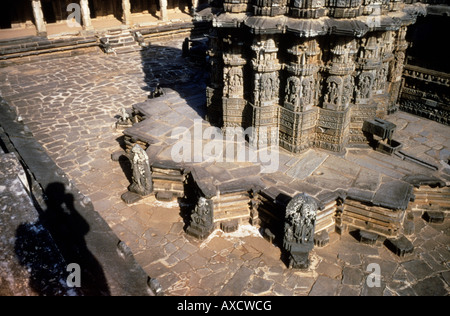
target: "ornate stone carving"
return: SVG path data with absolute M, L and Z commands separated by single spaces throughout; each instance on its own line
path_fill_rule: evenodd
M 146 153 L 142 147 L 136 144 L 132 147 L 130 155 L 130 159 L 132 166 L 133 176 L 132 174 L 133 183 L 129 187 L 129 191 L 134 192 L 140 195 L 145 196 L 153 192 L 152 173 L 151 175 L 150 166 L 148 157 Z
M 292 104 L 294 107 L 298 105 L 300 97 L 300 91 L 301 87 L 300 80 L 297 76 L 292 76 L 288 78 L 285 90 L 285 102 Z
M 241 97 L 243 94 L 243 71 L 241 67 L 228 67 L 224 69 L 224 91 L 226 96 L 231 97 Z
M 372 73 L 364 73 L 359 76 L 358 80 L 358 84 L 356 90 L 356 99 L 359 100 L 364 99 L 368 99 L 371 97 L 372 93 L 372 89 L 373 77 Z
M 377 73 L 374 82 L 373 89 L 379 93 L 383 93 L 386 87 L 387 75 L 387 65 L 388 64 L 384 65 L 377 70 Z
M 204 239 L 213 231 L 214 227 L 213 202 L 211 199 L 207 199 L 204 197 L 199 197 L 196 205 L 191 215 L 191 221 L 189 226 L 186 231 L 189 234 L 195 237 L 200 239 Z
M 342 99 L 342 105 L 346 106 L 347 105 L 352 101 L 353 92 L 354 88 L 354 81 L 352 76 L 349 75 L 345 77 L 343 86 Z
M 278 96 L 279 85 L 279 81 L 276 73 L 264 73 L 261 77 L 261 84 L 262 90 L 261 97 L 261 101 L 269 101 L 277 98 Z
M 327 79 L 327 93 L 326 93 L 324 98 L 324 102 L 329 104 L 338 105 L 340 98 L 341 94 L 340 89 L 341 91 L 342 80 L 340 77 L 332 76 Z
M 302 83 L 301 98 L 303 104 L 305 105 L 309 105 L 314 102 L 313 101 L 314 91 L 314 81 L 312 77 L 307 77 L 309 78 L 304 78 Z
M 316 218 L 316 214 L 318 206 L 313 198 L 303 192 L 293 197 L 286 207 L 286 211 L 284 231 L 283 247 L 289 254 L 289 266 L 293 268 L 307 268 L 309 265 L 309 261 L 308 257 L 309 251 L 313 249 L 314 245 L 314 234 Z

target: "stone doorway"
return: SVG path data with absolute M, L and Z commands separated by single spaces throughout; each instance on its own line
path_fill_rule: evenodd
M 45 21 L 48 23 L 56 23 L 57 21 L 56 14 L 54 9 L 54 5 L 52 1 L 48 0 L 45 0 L 41 2 L 43 14 L 44 14 Z

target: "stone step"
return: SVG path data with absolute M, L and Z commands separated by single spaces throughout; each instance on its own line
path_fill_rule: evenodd
M 230 214 L 236 212 L 245 212 L 249 213 L 249 209 L 248 205 L 236 205 L 231 207 L 225 208 L 214 208 L 214 216 L 216 216 L 216 214 Z
M 101 42 L 105 52 L 107 53 L 122 54 L 140 51 L 141 47 L 136 41 L 134 37 L 130 31 L 118 29 L 119 30 L 111 30 L 106 33 L 104 37 L 100 38 L 100 42 Z
M 417 191 L 413 194 L 417 197 L 421 198 L 421 197 L 425 198 L 429 197 L 430 198 L 440 198 L 440 197 L 448 199 L 450 196 L 450 192 L 417 192 Z
M 153 166 L 151 166 L 153 174 L 158 173 L 158 174 L 175 175 L 181 175 L 182 172 L 178 169 L 165 169 Z
M 404 212 L 399 212 L 399 216 L 395 217 L 388 217 L 372 212 L 367 212 L 367 211 L 350 206 L 345 206 L 344 208 L 343 215 L 358 218 L 364 220 L 371 221 L 380 225 L 390 226 L 395 224 L 399 225 L 403 219 Z
M 390 226 L 377 225 L 377 224 L 372 222 L 365 219 L 352 218 L 347 216 L 342 216 L 341 223 L 350 227 L 370 231 L 386 237 L 390 237 L 397 236 L 399 229 L 398 227 Z
M 240 199 L 233 201 L 222 202 L 222 201 L 214 203 L 214 207 L 225 208 L 234 207 L 232 206 L 239 205 L 244 205 L 248 207 L 250 202 L 248 198 L 246 199 Z
M 0 63 L 5 64 L 26 59 L 35 58 L 39 58 L 44 55 L 53 56 L 56 54 L 77 54 L 90 52 L 100 46 L 99 43 L 95 37 L 89 37 L 51 40 L 33 37 L 20 42 L 15 42 L 8 44 L 7 42 L 0 44 Z
M 215 214 L 214 219 L 214 223 L 223 222 L 221 221 L 237 220 L 235 219 L 242 221 L 246 220 L 250 218 L 249 213 L 236 213 L 232 214 L 216 216 Z
M 331 217 L 336 213 L 336 208 L 331 208 L 329 209 L 317 212 L 316 219 L 316 221 L 318 221 L 324 218 Z
M 138 46 L 134 46 L 134 45 L 132 46 L 116 48 L 114 50 L 116 54 L 121 54 L 132 53 L 140 51 L 142 49 Z
M 214 201 L 217 201 L 216 200 L 221 202 L 230 201 L 235 201 L 249 199 L 249 195 L 247 191 L 243 191 L 245 192 L 240 192 L 229 194 L 226 195 L 222 194 L 217 198 L 218 197 L 213 198 Z
M 450 207 L 450 202 L 449 198 L 441 198 L 437 199 L 416 199 L 411 205 L 419 206 L 420 205 L 439 205 L 443 207 Z
M 321 221 L 318 221 L 316 222 L 315 231 L 318 232 L 326 230 L 331 227 L 335 225 L 335 221 L 334 218 L 327 218 Z

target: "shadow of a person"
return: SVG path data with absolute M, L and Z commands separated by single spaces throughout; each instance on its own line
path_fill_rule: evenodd
M 66 295 L 110 296 L 110 291 L 103 270 L 100 264 L 87 247 L 85 237 L 90 228 L 87 222 L 74 207 L 74 199 L 72 194 L 66 194 L 64 183 L 50 183 L 45 190 L 46 210 L 40 211 L 39 221 L 37 223 L 20 225 L 16 233 L 16 253 L 22 265 L 26 266 L 30 272 L 30 285 L 41 295 Z M 61 254 L 65 264 L 76 263 L 80 268 L 80 287 L 67 292 L 67 284 L 60 284 L 65 283 L 70 273 L 57 257 L 53 258 L 47 256 L 48 248 L 42 248 L 42 238 L 38 238 L 37 232 L 43 231 L 47 229 Z M 60 289 L 51 289 L 59 283 Z M 47 254 L 43 256 L 40 250 Z

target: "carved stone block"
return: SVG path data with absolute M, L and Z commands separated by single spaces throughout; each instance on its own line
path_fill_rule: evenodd
M 405 255 L 413 253 L 414 249 L 414 247 L 412 243 L 404 236 L 399 237 L 401 238 L 395 239 L 386 239 L 385 244 L 387 247 L 397 255 L 401 257 L 404 257 Z
M 199 197 L 197 204 L 194 209 L 191 215 L 191 221 L 186 231 L 190 235 L 202 240 L 208 237 L 214 228 L 213 200 L 202 197 Z

